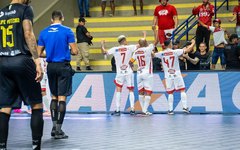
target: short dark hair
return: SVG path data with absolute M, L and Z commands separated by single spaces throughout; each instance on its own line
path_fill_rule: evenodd
M 55 20 L 57 19 L 62 20 L 63 18 L 63 14 L 61 10 L 56 10 L 52 12 L 52 19 Z
M 237 38 L 238 40 L 238 35 L 236 34 L 231 34 L 231 36 L 229 38 L 230 43 L 233 39 Z
M 166 46 L 166 47 L 170 45 L 171 41 L 172 40 L 165 40 L 164 42 L 164 46 Z
M 208 45 L 204 42 L 202 42 L 198 45 L 201 46 L 199 45 L 204 44 L 206 46 Z

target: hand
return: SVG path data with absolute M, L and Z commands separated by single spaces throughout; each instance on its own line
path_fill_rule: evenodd
M 227 20 L 230 22 L 233 22 L 233 20 L 231 19 Z
M 181 55 L 188 60 L 189 58 L 190 57 L 186 54 Z
M 195 44 L 195 39 L 192 39 L 191 42 Z
M 36 79 L 35 77 L 36 82 L 40 82 L 42 80 L 43 76 L 43 70 L 41 66 L 40 59 L 38 58 L 34 60 L 36 67 Z
M 155 31 L 156 29 L 156 25 L 152 25 L 152 30 Z

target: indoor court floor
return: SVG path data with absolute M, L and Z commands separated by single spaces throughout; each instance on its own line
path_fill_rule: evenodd
M 205 114 L 204 115 L 196 114 L 191 114 L 187 115 L 181 114 L 176 114 L 172 116 L 165 114 L 155 114 L 148 117 L 138 116 L 131 116 L 128 114 L 123 114 L 119 117 L 105 114 L 66 114 L 63 130 L 70 137 L 67 139 L 56 140 L 51 138 L 50 133 L 52 125 L 50 117 L 44 117 L 44 133 L 42 143 L 42 149 L 45 150 L 148 150 L 146 149 L 153 150 L 240 150 L 240 115 Z M 8 140 L 8 150 L 31 150 L 31 134 L 29 125 L 30 119 L 29 115 L 23 114 L 12 115 L 10 123 L 10 128 Z

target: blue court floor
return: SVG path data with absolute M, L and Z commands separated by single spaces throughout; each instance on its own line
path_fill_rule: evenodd
M 219 114 L 197 115 L 196 114 L 192 115 L 176 114 L 173 117 L 166 114 L 156 114 L 149 117 L 131 116 L 124 114 L 119 117 L 102 114 L 67 114 L 64 122 L 63 129 L 68 136 L 69 134 L 69 139 L 57 140 L 51 138 L 50 133 L 52 125 L 50 117 L 45 118 L 44 134 L 42 142 L 42 149 L 45 150 L 240 150 L 240 115 L 225 115 Z M 31 134 L 29 124 L 30 119 L 28 115 L 13 115 L 10 122 L 9 140 L 8 145 L 8 150 L 31 150 Z

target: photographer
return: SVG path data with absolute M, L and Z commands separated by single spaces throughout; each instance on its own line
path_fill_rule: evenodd
M 92 70 L 89 63 L 89 46 L 92 45 L 92 41 L 93 37 L 90 34 L 85 26 L 85 22 L 86 22 L 85 18 L 81 17 L 79 19 L 79 23 L 76 29 L 77 40 L 78 50 L 79 48 L 79 53 L 77 62 L 77 66 L 76 70 L 79 71 L 81 71 L 80 64 L 82 60 L 84 61 L 86 68 L 86 70 Z

